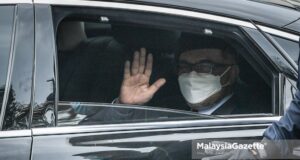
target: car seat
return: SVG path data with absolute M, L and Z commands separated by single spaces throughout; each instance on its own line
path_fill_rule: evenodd
M 121 76 L 121 66 L 124 60 L 121 58 L 122 52 L 122 48 L 113 38 L 108 36 L 100 37 L 87 38 L 85 32 L 83 22 L 70 22 L 66 21 L 61 23 L 58 29 L 57 45 L 59 64 L 59 97 L 61 101 L 97 102 L 110 102 L 118 93 L 119 88 L 117 84 L 121 84 L 119 76 Z

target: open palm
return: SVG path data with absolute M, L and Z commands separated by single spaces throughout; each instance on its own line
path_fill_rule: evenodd
M 119 98 L 119 102 L 125 104 L 143 104 L 148 102 L 158 90 L 159 88 L 165 84 L 166 80 L 162 78 L 157 80 L 154 84 L 150 85 L 149 82 L 152 71 L 153 58 L 152 54 L 148 54 L 147 59 L 146 56 L 146 49 L 141 47 L 140 51 L 136 51 L 134 54 L 133 62 L 132 63 L 132 67 L 129 61 L 125 61 L 124 74 L 124 78 L 122 84 Z

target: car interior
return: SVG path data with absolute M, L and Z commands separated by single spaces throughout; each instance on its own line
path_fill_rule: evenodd
M 66 19 L 58 25 L 57 34 L 57 46 L 59 81 L 59 101 L 64 102 L 80 102 L 103 103 L 111 103 L 114 99 L 118 97 L 123 77 L 124 61 L 131 60 L 134 52 L 142 47 L 146 48 L 148 53 L 152 53 L 154 57 L 153 71 L 151 77 L 150 84 L 162 77 L 166 78 L 167 82 L 154 96 L 150 102 L 146 105 L 150 106 L 173 109 L 191 111 L 188 107 L 184 107 L 170 102 L 174 100 L 174 97 L 182 97 L 178 85 L 176 70 L 177 69 L 176 54 L 179 50 L 179 46 L 183 43 L 182 38 L 188 34 L 194 37 L 193 41 L 200 41 L 205 44 L 213 45 L 213 41 L 219 39 L 234 48 L 237 55 L 237 60 L 240 72 L 234 95 L 240 95 L 238 100 L 240 105 L 251 103 L 252 108 L 244 108 L 236 114 L 272 113 L 272 91 L 271 82 L 267 82 L 249 63 L 241 53 L 246 54 L 247 50 L 238 42 L 223 36 L 211 35 L 214 30 L 209 29 L 202 33 L 190 33 L 175 29 L 163 29 L 156 27 L 131 23 L 119 22 L 98 22 L 83 20 Z

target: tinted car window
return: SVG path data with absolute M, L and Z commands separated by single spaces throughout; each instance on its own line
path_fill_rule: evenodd
M 286 52 L 287 53 L 288 53 L 293 60 L 297 63 L 297 62 L 299 55 L 299 44 L 296 42 L 289 40 L 276 36 L 272 36 L 277 42 Z
M 146 122 L 164 120 L 201 119 L 208 118 L 203 114 L 212 115 L 218 115 L 271 113 L 272 94 L 271 86 L 272 82 L 268 81 L 270 74 L 264 74 L 265 68 L 260 69 L 259 65 L 243 55 L 250 55 L 243 45 L 231 37 L 224 37 L 211 34 L 222 32 L 215 29 L 205 28 L 203 33 L 166 28 L 155 27 L 142 24 L 135 24 L 110 21 L 108 17 L 101 17 L 102 22 L 85 21 L 81 19 L 71 18 L 61 21 L 58 25 L 56 41 L 57 46 L 59 83 L 58 124 L 63 126 L 67 125 L 139 122 Z M 121 96 L 124 84 L 139 84 L 147 88 L 153 84 L 157 85 L 163 77 L 167 82 L 149 99 L 139 102 L 124 102 Z M 143 64 L 153 61 L 151 71 L 145 69 L 147 65 L 136 74 L 134 70 L 136 63 Z M 146 79 L 144 83 L 137 82 L 125 83 L 126 77 L 133 80 L 136 75 Z M 140 51 L 140 58 L 144 52 L 144 60 L 136 58 Z M 196 88 L 207 88 L 203 91 L 192 90 Z M 190 88 L 189 82 L 198 87 Z M 129 61 L 129 65 L 124 62 Z M 128 88 L 128 92 L 133 91 Z M 157 109 L 149 109 L 153 107 Z
M 8 68 L 9 58 L 10 53 L 11 43 L 13 28 L 14 6 L 0 6 L 0 53 L 0 103 L 0 109 L 2 106 L 3 98 L 5 89 L 5 85 L 6 81 Z
M 56 86 L 55 75 L 54 71 L 55 65 L 54 59 L 55 51 L 54 43 L 53 26 L 51 19 L 51 9 L 47 5 L 45 6 L 35 8 L 35 22 L 40 25 L 35 25 L 35 44 L 36 62 L 35 85 L 36 83 L 34 95 L 35 99 L 35 103 L 33 108 L 32 127 L 50 127 L 55 125 L 55 121 L 56 117 L 54 115 L 54 103 Z
M 10 83 L 10 87 L 9 98 L 6 106 L 5 119 L 3 125 L 3 130 L 26 129 L 29 127 L 29 115 L 31 99 L 31 95 L 33 68 L 34 63 L 33 59 L 34 55 L 34 41 L 33 37 L 34 33 L 33 20 L 33 9 L 30 7 L 32 6 L 26 7 L 19 6 L 18 9 L 16 23 L 14 40 L 13 61 L 12 71 Z

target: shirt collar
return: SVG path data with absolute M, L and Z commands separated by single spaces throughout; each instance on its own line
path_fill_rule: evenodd
M 222 106 L 223 106 L 223 104 L 227 102 L 233 95 L 233 93 L 229 95 L 228 95 L 215 104 L 211 106 L 203 108 L 204 109 L 198 110 L 198 113 L 207 115 L 211 115 L 211 114 Z

